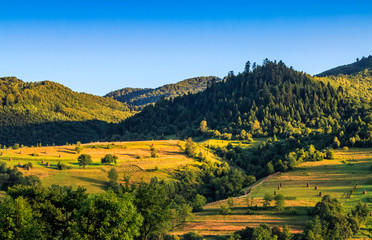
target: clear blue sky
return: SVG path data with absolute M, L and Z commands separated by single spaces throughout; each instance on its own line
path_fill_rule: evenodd
M 335 66 L 353 62 L 356 58 L 372 54 L 372 1 L 317 1 L 270 1 L 212 1 L 206 0 L 192 1 L 141 1 L 137 0 L 125 1 L 76 1 L 64 0 L 35 1 L 0 0 L 0 76 L 16 76 L 25 81 L 49 80 L 61 83 L 76 91 L 86 92 L 101 95 L 113 90 L 125 87 L 156 87 L 164 84 L 177 82 L 190 77 L 213 75 L 223 77 L 231 70 L 235 72 L 242 71 L 247 60 L 261 62 L 266 57 L 272 60 L 283 60 L 287 65 L 311 74 L 315 74 Z

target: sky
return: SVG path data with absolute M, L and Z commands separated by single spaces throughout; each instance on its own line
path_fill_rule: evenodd
M 114 90 L 126 87 L 155 87 L 197 76 L 210 76 L 225 77 L 229 71 L 242 72 L 247 61 L 262 63 L 263 59 L 282 60 L 289 66 L 313 75 L 336 66 L 354 62 L 357 57 L 372 55 L 372 1 L 328 1 L 324 0 L 256 1 L 212 1 L 208 0 L 170 1 L 112 0 L 100 1 L 59 0 L 39 1 L 0 0 L 0 76 L 15 76 L 27 82 L 48 80 L 58 82 L 76 91 L 102 95 Z

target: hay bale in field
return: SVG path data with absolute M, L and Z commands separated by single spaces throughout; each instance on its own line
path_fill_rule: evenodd
M 315 185 L 315 188 L 313 189 L 318 190 L 318 185 Z

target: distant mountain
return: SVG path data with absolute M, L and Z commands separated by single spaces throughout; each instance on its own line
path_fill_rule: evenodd
M 187 79 L 177 83 L 173 84 L 168 84 L 154 89 L 150 88 L 125 88 L 110 92 L 106 96 L 114 99 L 118 101 L 123 102 L 136 107 L 140 109 L 149 104 L 157 102 L 160 98 L 164 97 L 168 99 L 183 95 L 189 93 L 196 93 L 202 91 L 207 88 L 207 83 L 213 79 L 219 81 L 218 77 L 210 76 L 208 77 L 199 77 Z
M 101 97 L 89 94 L 75 92 L 68 88 L 60 84 L 49 81 L 30 83 L 24 82 L 14 77 L 5 77 L 0 79 L 0 144 L 12 144 L 16 142 L 21 144 L 54 143 L 63 143 L 80 140 L 81 141 L 91 141 L 97 138 L 104 130 L 106 125 L 119 122 L 134 114 L 129 109 L 127 105 L 109 98 Z
M 315 76 L 321 77 L 333 75 L 334 76 L 341 74 L 345 75 L 356 74 L 367 69 L 372 70 L 372 55 L 371 55 L 367 57 L 363 57 L 359 60 L 358 58 L 356 62 L 354 62 L 354 63 L 336 67 L 329 70 L 323 72 Z

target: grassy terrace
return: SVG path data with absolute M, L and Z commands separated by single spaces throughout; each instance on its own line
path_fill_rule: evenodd
M 170 177 L 169 172 L 183 165 L 194 162 L 194 160 L 187 157 L 183 152 L 181 148 L 177 145 L 178 141 L 172 140 L 165 141 L 122 142 L 99 143 L 83 144 L 83 150 L 79 155 L 75 150 L 76 145 L 49 147 L 44 147 L 22 148 L 15 150 L 2 150 L 3 154 L 0 156 L 0 160 L 6 162 L 8 166 L 15 166 L 19 163 L 23 164 L 30 162 L 34 165 L 30 171 L 20 168 L 24 174 L 31 174 L 39 176 L 42 180 L 43 184 L 47 186 L 53 184 L 79 186 L 80 185 L 86 187 L 88 192 L 95 193 L 106 190 L 107 172 L 113 167 L 117 168 L 121 180 L 124 173 L 131 175 L 131 181 L 140 181 L 142 178 L 147 181 L 156 176 L 162 179 L 166 179 Z M 101 159 L 107 154 L 114 154 L 118 156 L 118 164 L 115 166 L 101 165 Z M 92 156 L 93 163 L 89 165 L 84 169 L 79 166 L 77 159 L 80 154 L 88 154 Z M 158 151 L 159 158 L 151 158 L 150 147 L 153 144 Z M 58 170 L 57 165 L 59 161 L 72 168 L 65 170 Z M 46 163 L 49 163 L 49 168 Z
M 180 226 L 175 230 L 174 234 L 182 234 L 189 231 L 195 231 L 205 235 L 221 235 L 230 234 L 247 226 L 256 227 L 262 223 L 266 223 L 273 227 L 274 226 L 282 227 L 283 225 L 288 224 L 294 233 L 302 231 L 308 219 L 307 210 L 315 205 L 321 199 L 319 192 L 323 195 L 328 194 L 339 199 L 343 203 L 346 210 L 348 211 L 359 202 L 367 203 L 372 210 L 372 149 L 361 149 L 356 148 L 347 150 L 335 150 L 335 160 L 326 160 L 318 162 L 308 162 L 302 163 L 296 171 L 284 173 L 274 177 L 258 186 L 247 196 L 240 198 L 235 198 L 234 205 L 231 215 L 221 215 L 218 210 L 222 204 L 226 204 L 226 200 L 213 203 L 207 205 L 202 212 L 196 213 L 193 219 Z M 262 209 L 263 197 L 266 193 L 274 194 L 274 191 L 284 194 L 290 200 L 286 200 L 286 210 L 280 213 L 274 210 L 273 207 L 266 210 Z M 257 205 L 259 208 L 255 210 L 253 215 L 247 215 L 247 199 L 253 198 L 253 206 Z M 363 226 L 361 233 L 355 238 L 362 238 L 368 236 L 367 229 L 370 227 Z M 349 191 L 358 185 L 350 199 L 349 197 Z M 371 217 L 367 222 L 367 226 L 372 224 Z M 283 187 L 279 191 L 277 186 L 281 183 Z M 368 194 L 362 194 L 365 189 Z M 311 187 L 306 187 L 308 182 Z M 315 191 L 315 185 L 319 187 Z

